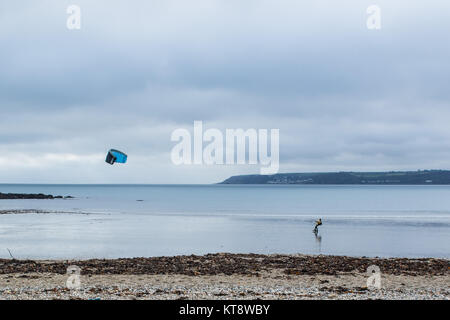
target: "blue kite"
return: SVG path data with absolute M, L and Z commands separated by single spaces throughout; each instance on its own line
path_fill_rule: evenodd
M 114 149 L 110 149 L 106 157 L 106 162 L 112 165 L 115 163 L 126 163 L 127 159 L 127 155 L 124 153 L 120 151 Z

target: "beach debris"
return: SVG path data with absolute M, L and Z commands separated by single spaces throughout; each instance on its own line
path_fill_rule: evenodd
M 7 250 L 9 253 L 9 254 L 14 261 L 15 259 L 10 250 L 9 249 L 8 247 Z
M 232 275 L 237 274 L 241 275 L 254 276 L 262 272 L 276 269 L 280 270 L 286 275 L 330 275 L 337 276 L 341 274 L 366 273 L 367 268 L 372 265 L 377 265 L 385 274 L 402 275 L 449 275 L 449 260 L 430 258 L 413 259 L 401 258 L 380 259 L 338 256 L 261 255 L 255 254 L 239 254 L 221 253 L 198 256 L 183 256 L 115 259 L 94 259 L 69 262 L 80 267 L 83 271 L 83 275 L 132 274 L 165 275 L 178 274 L 192 276 L 215 275 Z M 0 274 L 22 273 L 48 273 L 65 274 L 70 263 L 66 261 L 40 262 L 42 261 L 0 259 Z

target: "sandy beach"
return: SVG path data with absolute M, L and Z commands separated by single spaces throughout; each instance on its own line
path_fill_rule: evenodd
M 443 259 L 394 259 L 360 258 L 339 256 L 278 255 L 233 254 L 222 254 L 201 255 L 106 260 L 99 259 L 76 261 L 37 261 L 4 259 L 0 260 L 0 299 L 209 299 L 440 299 L 449 300 L 450 294 L 449 260 Z M 67 267 L 76 264 L 80 269 L 80 289 L 69 289 L 66 284 L 68 278 Z M 367 287 L 367 268 L 373 264 L 380 268 L 381 288 Z

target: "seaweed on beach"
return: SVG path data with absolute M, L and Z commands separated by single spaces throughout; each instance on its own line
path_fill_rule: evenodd
M 215 254 L 165 257 L 135 258 L 111 259 L 97 259 L 74 261 L 44 261 L 0 259 L 0 274 L 23 273 L 48 273 L 65 274 L 69 265 L 76 265 L 82 269 L 81 273 L 85 275 L 126 274 L 147 274 L 151 275 L 164 274 L 179 274 L 192 276 L 205 275 L 217 275 L 221 274 L 230 275 L 236 274 L 252 276 L 259 276 L 260 272 L 278 269 L 289 275 L 336 275 L 344 273 L 364 273 L 370 265 L 378 265 L 383 273 L 397 275 L 449 275 L 449 261 L 444 259 L 427 258 L 421 259 L 391 258 L 387 259 L 379 258 L 363 258 L 340 256 L 313 256 L 279 255 L 237 254 L 219 253 Z

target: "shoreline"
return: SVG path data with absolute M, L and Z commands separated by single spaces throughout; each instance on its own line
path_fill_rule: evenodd
M 450 261 L 446 259 L 424 258 L 417 259 L 397 258 L 372 258 L 336 256 L 236 254 L 218 253 L 219 254 L 142 258 L 115 259 L 65 260 L 24 260 L 0 259 L 0 299 L 211 299 L 429 299 L 450 300 Z M 76 264 L 80 269 L 80 289 L 71 291 L 65 284 L 68 278 L 67 267 Z M 367 287 L 368 272 L 366 268 L 376 264 L 381 270 L 381 289 Z

